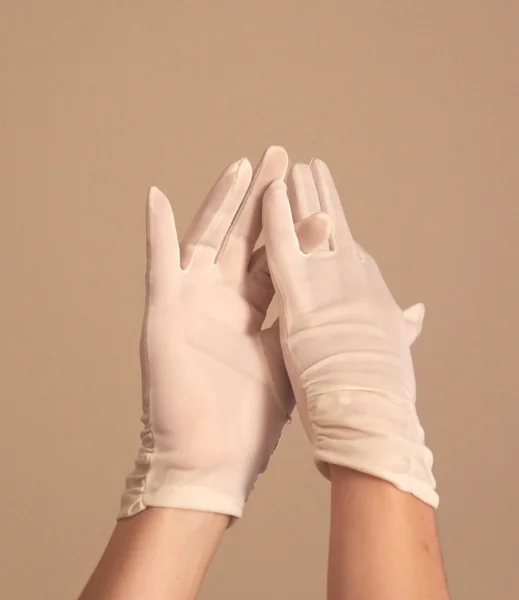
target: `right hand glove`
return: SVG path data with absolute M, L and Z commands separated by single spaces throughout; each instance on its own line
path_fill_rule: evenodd
M 309 165 L 295 165 L 289 174 L 288 189 L 282 181 L 273 182 L 264 196 L 263 222 L 269 268 L 280 303 L 280 334 L 285 363 L 292 383 L 302 422 L 313 444 L 316 464 L 324 476 L 329 476 L 329 464 L 344 466 L 384 479 L 434 507 L 439 504 L 432 472 L 433 456 L 425 444 L 424 435 L 415 407 L 415 380 L 410 346 L 420 333 L 425 309 L 421 303 L 403 312 L 392 297 L 375 262 L 355 241 L 350 231 L 330 172 L 322 161 L 314 161 Z M 301 251 L 294 229 L 294 222 L 312 213 L 322 213 L 321 218 L 329 221 L 332 233 L 328 242 L 306 255 Z

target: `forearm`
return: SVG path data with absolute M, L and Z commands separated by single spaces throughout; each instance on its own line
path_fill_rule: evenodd
M 336 466 L 331 466 L 332 489 L 328 584 L 328 600 L 448 600 L 448 594 L 438 541 L 434 510 L 410 494 L 402 492 L 387 482 L 359 472 Z
M 172 600 L 193 600 L 196 596 L 204 575 L 230 518 L 225 515 L 197 511 L 163 508 L 149 508 L 135 516 L 118 522 L 105 552 L 79 600 Z

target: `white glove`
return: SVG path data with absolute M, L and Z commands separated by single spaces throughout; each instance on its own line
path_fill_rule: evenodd
M 147 208 L 147 254 L 146 307 L 141 339 L 141 354 L 143 407 L 141 445 L 133 471 L 127 479 L 118 518 L 131 516 L 150 506 L 181 508 L 217 512 L 239 517 L 257 476 L 264 471 L 295 403 L 283 363 L 277 324 L 269 330 L 261 331 L 266 312 L 274 293 L 263 248 L 253 253 L 261 228 L 261 203 L 264 190 L 274 179 L 285 177 L 289 157 L 282 148 L 271 147 L 265 153 L 253 180 L 250 163 L 244 159 L 230 166 L 212 189 L 192 225 L 179 246 L 172 210 L 166 197 L 156 187 L 150 190 Z M 311 248 L 323 240 L 315 235 L 310 219 L 301 228 L 302 243 Z
M 410 346 L 421 331 L 425 307 L 419 303 L 403 313 L 392 297 L 375 262 L 354 240 L 350 231 L 330 172 L 322 161 L 314 161 L 309 165 L 296 165 L 288 176 L 288 189 L 282 181 L 274 182 L 264 195 L 263 218 L 268 262 L 275 288 L 280 300 L 280 333 L 284 357 L 304 427 L 313 444 L 316 464 L 324 476 L 329 476 L 329 464 L 341 465 L 387 480 L 403 491 L 409 492 L 435 508 L 439 503 L 432 472 L 433 456 L 424 441 L 424 434 L 415 409 L 415 381 Z M 330 225 L 330 240 L 308 254 L 301 252 L 292 222 L 318 212 L 322 220 Z

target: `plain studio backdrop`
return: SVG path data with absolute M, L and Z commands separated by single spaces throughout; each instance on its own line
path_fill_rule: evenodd
M 245 155 L 255 162 L 268 144 L 284 144 L 293 160 L 306 161 L 315 155 L 328 161 L 334 172 L 354 235 L 375 257 L 401 306 L 423 301 L 428 309 L 423 334 L 415 348 L 419 412 L 435 456 L 441 501 L 438 516 L 452 598 L 510 600 L 516 596 L 519 486 L 517 482 L 518 363 L 519 99 L 519 3 L 512 0 L 283 1 L 179 0 L 124 1 L 2 0 L 0 7 L 0 306 L 1 401 L 0 588 L 2 598 L 69 600 L 77 596 L 96 563 L 112 530 L 124 479 L 131 467 L 139 444 L 140 388 L 138 345 L 144 297 L 144 208 L 148 186 L 159 185 L 171 200 L 182 233 L 225 164 Z M 296 417 L 246 508 L 244 519 L 226 536 L 204 585 L 201 599 L 324 599 L 328 526 L 328 485 L 312 465 L 309 446 Z

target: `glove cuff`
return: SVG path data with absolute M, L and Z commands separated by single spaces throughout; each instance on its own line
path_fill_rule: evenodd
M 435 509 L 439 506 L 439 496 L 436 490 L 436 482 L 432 472 L 433 456 L 429 448 L 403 441 L 397 441 L 386 439 L 334 440 L 317 438 L 314 454 L 314 461 L 320 473 L 330 480 L 330 464 L 346 467 L 385 480 L 404 492 L 410 493 Z

